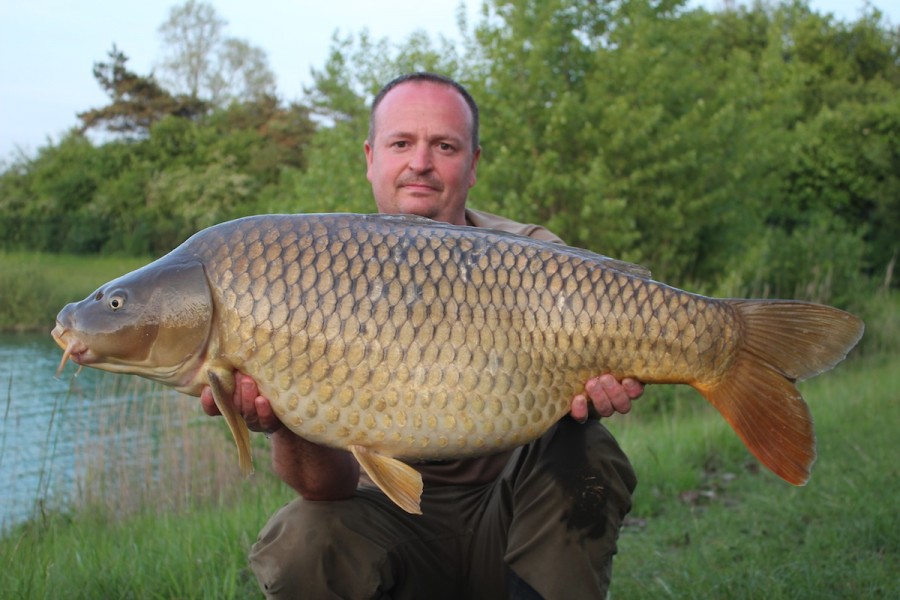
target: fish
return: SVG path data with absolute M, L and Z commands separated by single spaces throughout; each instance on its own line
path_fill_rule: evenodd
M 71 360 L 78 365 L 148 378 L 197 397 L 207 384 L 235 439 L 241 471 L 252 472 L 249 429 L 232 404 L 235 370 L 251 375 L 285 427 L 312 442 L 350 451 L 383 492 L 406 512 L 420 514 L 421 476 L 409 463 L 484 455 L 520 446 L 539 437 L 570 411 L 570 402 L 590 378 L 603 372 L 652 384 L 689 384 L 717 409 L 760 462 L 792 485 L 806 484 L 816 455 L 812 415 L 795 383 L 829 370 L 843 360 L 864 334 L 863 321 L 834 307 L 794 300 L 710 298 L 654 281 L 646 268 L 581 249 L 488 229 L 452 225 L 410 215 L 334 214 L 253 215 L 200 230 L 165 256 L 99 287 L 92 295 L 61 310 L 51 336 L 64 351 L 58 372 Z

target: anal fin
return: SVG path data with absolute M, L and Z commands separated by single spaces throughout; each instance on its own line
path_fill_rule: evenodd
M 422 514 L 420 502 L 423 485 L 420 473 L 401 461 L 394 458 L 376 453 L 363 446 L 351 444 L 350 449 L 356 459 L 373 481 L 391 500 L 408 513 L 415 514 Z

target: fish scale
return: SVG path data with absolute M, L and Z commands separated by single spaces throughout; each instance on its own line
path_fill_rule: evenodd
M 196 252 L 207 263 L 213 289 L 221 289 L 221 306 L 241 317 L 236 327 L 222 328 L 220 342 L 225 352 L 243 355 L 247 372 L 260 373 L 260 392 L 269 398 L 280 419 L 312 441 L 323 443 L 342 438 L 394 457 L 447 458 L 512 447 L 535 438 L 568 411 L 568 403 L 598 360 L 575 352 L 594 347 L 593 338 L 623 339 L 618 322 L 592 324 L 581 302 L 561 302 L 565 279 L 559 275 L 561 256 L 531 251 L 531 242 L 493 246 L 452 235 L 406 227 L 401 234 L 355 229 L 347 217 L 328 224 L 289 232 L 281 242 L 276 223 L 260 222 L 227 237 L 209 236 Z M 284 318 L 272 323 L 268 286 L 284 277 L 283 265 L 296 262 L 301 266 L 296 282 L 301 293 L 287 303 L 285 313 L 295 314 L 290 326 L 301 338 L 295 352 L 288 346 L 277 362 L 271 361 Z M 596 292 L 596 283 L 576 257 L 567 260 L 573 292 Z M 248 248 L 248 261 L 237 264 L 207 261 L 229 243 Z M 503 301 L 503 280 L 522 292 Z M 361 347 L 345 343 L 357 330 L 366 344 Z M 268 231 L 268 254 L 257 248 Z M 357 321 L 374 325 L 367 330 L 354 327 Z M 434 410 L 466 413 L 434 416 Z M 345 375 L 352 369 L 355 377 L 348 383 Z M 510 371 L 529 375 L 511 379 Z M 253 338 L 255 348 L 244 345 Z
M 768 467 L 793 484 L 806 482 L 815 453 L 811 416 L 793 381 L 820 373 L 841 361 L 862 335 L 863 325 L 856 317 L 830 307 L 796 301 L 717 299 L 692 294 L 652 280 L 645 269 L 583 250 L 490 230 L 453 226 L 411 216 L 337 215 L 265 215 L 235 220 L 203 230 L 159 260 L 107 284 L 82 302 L 63 308 L 53 334 L 68 358 L 85 365 L 149 377 L 196 396 L 208 384 L 238 443 L 242 467 L 249 469 L 249 433 L 231 403 L 235 369 L 251 375 L 281 421 L 295 433 L 316 443 L 350 450 L 377 484 L 406 511 L 417 512 L 422 478 L 403 461 L 431 460 L 494 453 L 536 439 L 569 412 L 571 400 L 590 377 L 606 372 L 650 383 L 686 383 L 696 388 L 721 412 L 749 448 Z

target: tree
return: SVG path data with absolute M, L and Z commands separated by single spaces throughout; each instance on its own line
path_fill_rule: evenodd
M 195 99 L 202 99 L 209 102 L 214 106 L 223 106 L 232 101 L 255 100 L 267 95 L 273 95 L 275 90 L 275 77 L 268 66 L 265 52 L 243 40 L 225 37 L 223 32 L 228 22 L 218 16 L 212 5 L 194 0 L 189 0 L 183 4 L 172 8 L 167 19 L 158 29 L 163 42 L 165 56 L 160 65 L 161 77 L 171 89 Z
M 256 101 L 271 95 L 275 89 L 274 75 L 268 67 L 266 54 L 261 48 L 250 45 L 247 41 L 234 38 L 225 38 L 222 43 L 215 57 L 215 68 L 208 78 L 209 93 L 214 104 L 221 105 L 227 101 Z
M 481 107 L 483 152 L 471 205 L 524 221 L 546 224 L 570 243 L 647 265 L 660 280 L 718 295 L 803 297 L 847 305 L 876 282 L 891 281 L 900 247 L 900 69 L 898 29 L 887 27 L 875 9 L 851 25 L 815 13 L 801 0 L 711 12 L 682 9 L 682 0 L 487 0 L 481 21 L 460 50 L 445 40 L 436 44 L 420 32 L 398 45 L 362 34 L 334 39 L 331 55 L 302 103 L 284 107 L 274 95 L 262 95 L 178 117 L 187 95 L 174 97 L 152 78 L 129 73 L 125 56 L 114 47 L 109 62 L 96 65 L 97 80 L 111 96 L 112 106 L 86 113 L 84 120 L 142 134 L 96 147 L 77 134 L 0 175 L 0 209 L 12 217 L 0 222 L 0 243 L 48 249 L 115 249 L 130 252 L 162 252 L 202 225 L 252 212 L 373 210 L 362 150 L 372 95 L 396 74 L 431 69 L 458 79 L 470 89 Z M 233 44 L 232 72 L 265 59 L 248 45 Z M 223 89 L 254 89 L 234 74 L 216 84 Z M 214 13 L 191 1 L 184 7 L 215 23 Z M 196 79 L 199 91 L 210 80 Z
M 229 154 L 242 156 L 248 172 L 268 183 L 276 181 L 281 170 L 288 168 L 304 169 L 306 162 L 307 147 L 315 132 L 315 125 L 310 115 L 310 109 L 303 104 L 293 103 L 285 107 L 274 97 L 266 96 L 251 102 L 233 103 L 226 108 L 215 111 L 209 116 L 208 123 L 218 132 L 223 142 L 233 133 L 241 131 L 252 135 L 255 141 L 236 142 L 223 149 Z
M 110 132 L 128 135 L 145 136 L 154 123 L 169 115 L 194 118 L 206 110 L 205 104 L 198 100 L 182 96 L 174 96 L 162 88 L 152 76 L 140 76 L 127 69 L 128 57 L 114 45 L 108 54 L 109 62 L 96 62 L 93 69 L 94 77 L 112 101 L 109 105 L 79 113 L 78 117 L 82 122 L 81 132 L 96 128 L 103 128 Z
M 475 57 L 474 64 L 467 64 L 467 81 L 483 112 L 482 143 L 484 147 L 478 185 L 471 194 L 476 205 L 525 221 L 545 224 L 570 243 L 629 259 L 640 258 L 633 250 L 638 233 L 634 219 L 626 214 L 625 196 L 611 193 L 604 181 L 608 176 L 602 148 L 605 144 L 595 110 L 614 99 L 607 93 L 598 96 L 589 92 L 590 81 L 607 76 L 598 72 L 618 3 L 599 3 L 592 0 L 493 0 L 469 43 L 474 50 L 466 54 Z

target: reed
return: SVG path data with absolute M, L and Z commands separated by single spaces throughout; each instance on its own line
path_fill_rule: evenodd
M 145 379 L 92 371 L 90 381 L 83 383 L 79 377 L 71 377 L 66 395 L 47 394 L 52 406 L 42 413 L 43 429 L 38 434 L 38 453 L 13 447 L 7 437 L 22 420 L 22 414 L 10 414 L 16 389 L 13 374 L 8 377 L 3 426 L 0 430 L 0 463 L 12 467 L 1 471 L 11 477 L 18 477 L 17 460 L 31 460 L 30 472 L 36 472 L 34 518 L 41 521 L 49 511 L 71 514 L 100 513 L 111 522 L 146 513 L 161 514 L 190 511 L 193 507 L 226 504 L 247 489 L 248 481 L 239 472 L 235 447 L 224 421 L 207 417 L 202 411 L 197 400 Z M 254 436 L 257 467 L 264 473 L 268 462 L 266 442 L 262 436 Z M 33 426 L 32 420 L 23 426 Z
M 69 395 L 54 407 L 46 429 L 38 498 L 31 520 L 7 528 L 0 540 L 0 598 L 118 598 L 123 597 L 248 598 L 257 592 L 256 583 L 246 566 L 246 552 L 267 517 L 294 495 L 268 471 L 267 442 L 262 435 L 254 436 L 253 452 L 258 471 L 249 479 L 240 476 L 233 442 L 223 420 L 204 416 L 197 400 L 141 378 L 100 373 L 91 389 L 74 379 Z M 84 416 L 76 421 L 73 485 L 63 492 L 48 483 L 58 478 L 59 463 L 52 458 L 65 416 L 75 413 Z
M 110 403 L 91 402 L 85 408 L 92 415 L 87 421 L 93 431 L 80 431 L 77 451 L 77 494 L 74 500 L 75 506 L 121 518 L 148 511 L 158 514 L 189 509 L 193 506 L 226 501 L 238 492 L 243 482 L 236 467 L 231 441 L 219 420 L 203 416 L 198 409 L 198 401 L 143 379 L 128 378 L 121 390 L 123 378 L 111 376 L 103 379 L 106 387 L 97 390 L 98 398 L 122 398 Z

